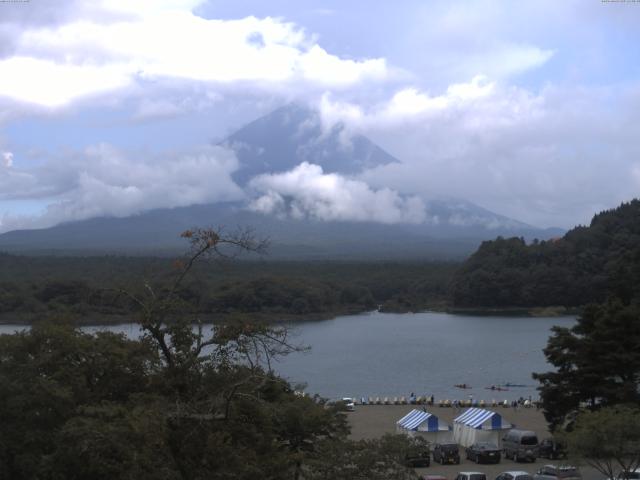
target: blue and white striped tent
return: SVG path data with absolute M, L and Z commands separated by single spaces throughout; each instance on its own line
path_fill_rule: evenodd
M 417 435 L 421 436 L 427 440 L 435 442 L 443 442 L 451 440 L 451 429 L 448 424 L 440 421 L 438 417 L 428 412 L 414 409 L 406 415 L 396 422 L 396 432 L 403 433 L 413 436 Z
M 492 442 L 499 446 L 504 431 L 513 428 L 513 425 L 505 421 L 499 413 L 489 410 L 478 408 L 470 408 L 454 419 L 453 434 L 454 440 L 463 446 L 467 447 L 476 442 L 481 441 Z

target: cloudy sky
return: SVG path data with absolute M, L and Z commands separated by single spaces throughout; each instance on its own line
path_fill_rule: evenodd
M 310 188 L 332 197 L 332 218 L 377 217 L 376 204 L 400 222 L 422 217 L 421 198 L 444 197 L 464 198 L 498 213 L 542 227 L 566 227 L 589 221 L 593 213 L 640 195 L 640 2 L 599 0 L 453 1 L 404 0 L 399 2 L 287 0 L 33 0 L 21 2 L 0 2 L 0 232 L 104 215 L 124 216 L 149 209 L 238 199 L 260 208 L 280 194 L 296 195 L 289 182 L 307 181 Z M 344 124 L 346 134 L 364 134 L 402 161 L 343 177 L 302 162 L 292 170 L 254 179 L 252 185 L 265 187 L 265 196 L 254 200 L 230 178 L 239 165 L 233 152 L 215 145 L 247 122 L 292 101 L 317 109 L 324 125 Z

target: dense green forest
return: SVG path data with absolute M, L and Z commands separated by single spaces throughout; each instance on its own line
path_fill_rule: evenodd
M 314 480 L 359 478 L 404 480 L 416 477 L 405 459 L 426 446 L 403 436 L 388 436 L 372 441 L 351 441 L 343 404 L 328 405 L 323 399 L 299 394 L 270 368 L 274 359 L 301 349 L 289 340 L 287 327 L 235 320 L 209 328 L 192 329 L 191 309 L 194 298 L 185 299 L 182 287 L 194 271 L 195 261 L 210 253 L 216 256 L 215 246 L 235 239 L 220 237 L 213 231 L 199 231 L 190 237 L 193 248 L 185 262 L 176 265 L 171 275 L 155 286 L 145 281 L 122 291 L 130 300 L 143 334 L 141 338 L 130 340 L 123 335 L 103 331 L 91 336 L 63 320 L 36 322 L 31 329 L 0 338 L 0 479 L 96 480 L 270 479 Z M 243 248 L 251 250 L 254 243 L 242 241 Z
M 249 313 L 268 319 L 323 318 L 341 314 L 361 312 L 379 308 L 386 311 L 414 311 L 446 304 L 447 287 L 457 266 L 453 263 L 365 262 L 301 262 L 221 260 L 197 263 L 188 281 L 181 286 L 180 295 L 197 306 L 199 314 L 206 319 L 215 320 L 238 313 Z M 116 291 L 144 281 L 160 285 L 175 273 L 176 262 L 166 258 L 107 256 L 82 257 L 23 256 L 0 254 L 0 322 L 31 322 L 37 318 L 63 315 L 83 323 L 106 323 L 127 321 L 132 308 L 131 302 Z
M 535 241 L 530 244 L 519 238 L 501 238 L 483 243 L 480 247 L 461 267 L 456 273 L 450 287 L 450 302 L 457 307 L 533 307 L 556 306 L 574 307 L 600 302 L 609 297 L 616 297 L 627 303 L 640 296 L 640 200 L 634 200 L 619 207 L 595 215 L 589 227 L 578 226 L 567 233 L 563 238 L 547 241 Z

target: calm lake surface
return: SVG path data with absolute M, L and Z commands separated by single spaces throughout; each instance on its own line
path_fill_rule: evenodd
M 557 317 L 549 318 L 470 316 L 428 312 L 415 314 L 371 313 L 338 317 L 331 320 L 295 323 L 295 343 L 311 346 L 311 352 L 291 355 L 278 362 L 275 367 L 282 375 L 293 383 L 307 382 L 307 391 L 331 398 L 345 396 L 408 396 L 412 391 L 417 395 L 433 395 L 438 399 L 462 399 L 471 394 L 474 399 L 497 400 L 538 396 L 530 373 L 550 370 L 542 352 L 553 325 L 570 326 L 575 323 L 575 317 Z M 138 337 L 138 325 L 128 324 L 109 327 L 86 327 L 86 331 L 106 330 L 122 332 L 131 337 Z M 492 391 L 484 388 L 506 382 L 528 385 L 522 388 L 511 388 L 507 391 Z M 10 333 L 23 326 L 2 325 L 0 333 Z M 452 385 L 463 383 L 471 385 L 473 389 L 461 390 Z

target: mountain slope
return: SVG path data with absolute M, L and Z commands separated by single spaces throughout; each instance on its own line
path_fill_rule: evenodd
M 356 173 L 366 168 L 397 162 L 398 160 L 362 135 L 346 136 L 342 126 L 336 125 L 328 131 L 323 131 L 321 120 L 318 113 L 297 105 L 288 105 L 254 121 L 229 136 L 220 145 L 234 150 L 240 162 L 240 167 L 233 177 L 236 182 L 243 186 L 254 176 L 264 173 L 288 171 L 304 161 L 322 166 L 324 171 L 346 174 Z
M 196 226 L 222 227 L 232 230 L 239 227 L 252 227 L 257 234 L 271 239 L 270 256 L 276 258 L 355 258 L 363 259 L 378 258 L 463 258 L 475 250 L 483 239 L 516 232 L 511 230 L 461 226 L 449 226 L 445 229 L 436 225 L 387 225 L 370 222 L 328 222 L 313 220 L 298 220 L 268 216 L 247 210 L 239 203 L 216 204 L 156 210 L 125 218 L 100 218 L 68 223 L 41 230 L 19 230 L 0 235 L 0 250 L 15 252 L 68 253 L 96 253 L 100 252 L 153 254 L 174 253 L 183 249 L 185 245 L 179 234 L 186 229 Z M 517 234 L 545 238 L 545 231 L 522 228 Z
M 62 224 L 48 229 L 14 231 L 0 235 L 0 249 L 15 252 L 137 252 L 142 254 L 172 252 L 185 246 L 179 238 L 180 231 L 196 226 L 253 227 L 258 234 L 272 239 L 271 255 L 281 258 L 459 258 L 470 254 L 482 240 L 501 235 L 543 239 L 558 235 L 557 231 L 542 230 L 491 212 L 465 200 L 455 199 L 433 199 L 426 201 L 426 221 L 420 224 L 402 223 L 387 225 L 370 221 L 324 221 L 312 218 L 295 219 L 249 211 L 244 203 L 225 203 L 153 210 L 125 218 L 98 218 Z M 321 165 L 324 171 L 347 175 L 359 172 L 364 168 L 399 161 L 364 137 L 357 136 L 347 140 L 340 125 L 324 133 L 318 114 L 301 107 L 289 105 L 251 123 L 221 143 L 237 152 L 241 165 L 235 180 L 243 186 L 256 175 L 290 170 L 303 161 Z
M 271 240 L 270 257 L 279 258 L 413 258 L 458 258 L 468 255 L 478 244 L 477 240 L 467 238 L 454 241 L 431 238 L 404 226 L 391 226 L 374 223 L 336 222 L 285 219 L 267 216 L 244 209 L 241 204 L 228 203 L 156 210 L 125 218 L 100 218 L 64 224 L 41 230 L 19 230 L 0 235 L 0 250 L 13 252 L 66 253 L 129 253 L 152 254 L 175 253 L 184 249 L 186 243 L 178 237 L 182 231 L 197 226 L 223 227 L 228 230 L 249 226 L 260 236 Z

